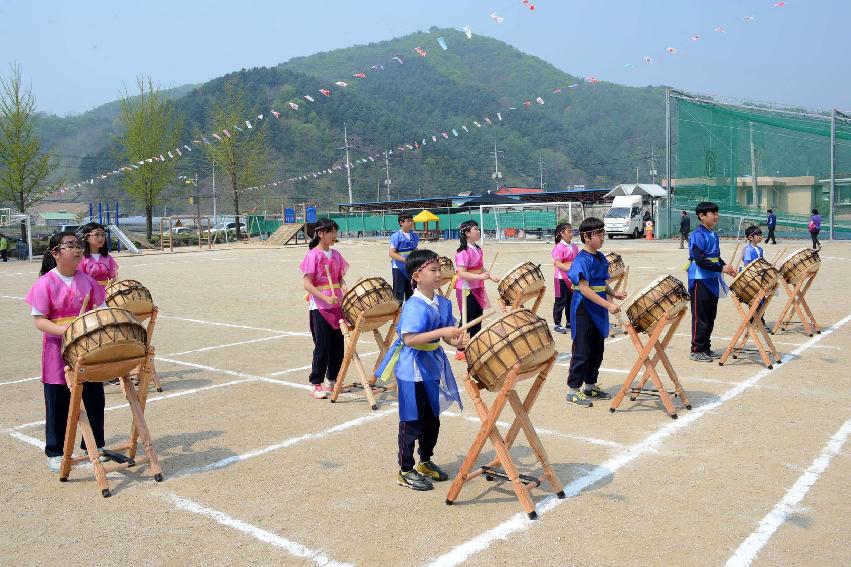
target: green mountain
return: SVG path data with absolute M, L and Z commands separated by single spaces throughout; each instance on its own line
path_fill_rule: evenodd
M 642 179 L 647 181 L 651 149 L 659 156 L 664 146 L 664 88 L 633 88 L 602 82 L 592 85 L 499 41 L 478 35 L 469 40 L 459 30 L 435 29 L 390 40 L 296 58 L 275 67 L 242 70 L 197 86 L 177 89 L 171 94 L 186 122 L 185 141 L 191 140 L 193 131 L 210 131 L 207 121 L 211 102 L 221 97 L 227 81 L 236 80 L 253 110 L 245 118 L 264 113 L 270 150 L 270 180 L 275 181 L 318 171 L 343 162 L 343 122 L 348 126 L 353 161 L 426 138 L 428 143 L 419 151 L 394 152 L 390 159 L 391 197 L 445 195 L 468 191 L 479 193 L 495 187 L 493 149 L 497 145 L 504 184 L 514 186 L 538 186 L 541 164 L 546 189 L 555 190 L 577 184 L 603 187 L 634 179 L 639 165 Z M 67 182 L 84 179 L 119 166 L 113 139 L 118 133 L 117 102 L 73 118 L 41 117 L 40 130 L 46 147 L 56 152 L 63 166 L 59 173 Z M 250 193 L 244 205 L 276 209 L 284 202 L 316 201 L 325 209 L 348 199 L 345 170 L 313 180 L 293 182 Z M 383 159 L 352 168 L 354 200 L 374 200 L 385 174 Z M 204 193 L 210 190 L 210 167 L 198 150 L 179 161 L 182 174 L 199 174 Z M 124 201 L 117 182 L 112 178 L 73 195 L 79 200 L 103 199 Z M 185 206 L 186 189 L 176 185 L 169 193 L 169 211 Z M 448 132 L 450 140 L 433 143 L 430 136 Z M 435 40 L 443 36 L 450 49 L 442 51 Z M 328 99 L 317 91 L 327 86 L 333 93 Z M 414 48 L 423 47 L 429 55 L 420 58 Z M 295 101 L 301 107 L 294 113 L 286 104 Z M 269 109 L 281 111 L 280 119 L 271 118 Z M 335 87 L 334 81 L 347 81 L 348 88 Z M 306 93 L 317 100 L 310 104 L 302 98 Z M 352 77 L 356 72 L 366 72 L 366 79 Z M 485 115 L 490 117 L 494 126 L 484 126 Z M 220 208 L 227 210 L 227 200 L 220 200 Z M 473 120 L 483 123 L 483 128 L 474 128 Z M 453 127 L 461 136 L 451 136 Z M 534 101 L 541 95 L 543 106 Z

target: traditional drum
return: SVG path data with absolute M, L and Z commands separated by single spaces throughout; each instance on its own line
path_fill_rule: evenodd
M 687 306 L 689 295 L 683 283 L 673 276 L 661 276 L 637 293 L 631 300 L 627 300 L 624 305 L 628 319 L 637 332 L 650 332 L 661 319 L 665 313 L 674 316 Z
M 610 251 L 605 257 L 609 263 L 608 270 L 610 280 L 623 274 L 625 267 L 622 257 L 618 254 Z
M 525 294 L 531 294 L 540 291 L 545 285 L 545 281 L 540 266 L 527 261 L 516 266 L 509 271 L 498 283 L 498 293 L 503 303 L 508 306 L 512 306 L 516 300 Z
M 66 363 L 72 367 L 84 356 L 84 364 L 116 363 L 144 356 L 146 352 L 147 331 L 128 310 L 117 308 L 100 308 L 88 312 L 74 319 L 65 330 L 63 337 L 63 357 Z M 129 364 L 126 369 L 117 364 L 109 375 L 99 376 L 93 372 L 87 372 L 84 377 L 86 381 L 102 381 L 115 378 L 128 372 L 139 364 L 138 360 Z
M 473 337 L 466 347 L 465 353 L 469 371 L 472 377 L 490 391 L 498 391 L 502 386 L 507 375 L 515 364 L 520 364 L 521 372 L 532 368 L 549 359 L 555 351 L 553 338 L 547 322 L 527 309 L 518 309 L 507 314 L 489 324 Z
M 776 268 L 763 258 L 758 258 L 747 265 L 743 269 L 734 279 L 730 286 L 731 293 L 732 291 L 740 301 L 746 304 L 750 304 L 753 300 L 761 291 L 774 284 L 775 284 L 780 274 Z
M 107 287 L 105 291 L 106 295 L 105 304 L 110 307 L 125 309 L 137 316 L 151 314 L 153 307 L 152 297 L 148 289 L 144 287 L 141 283 L 135 280 L 128 279 L 116 282 Z
M 441 274 L 441 282 L 445 284 L 447 282 L 453 279 L 456 273 L 455 267 L 453 262 L 450 258 L 443 256 L 439 257 L 439 262 Z
M 395 297 L 391 286 L 382 277 L 373 277 L 360 280 L 344 294 L 342 301 L 342 311 L 348 323 L 354 326 L 358 320 L 359 316 L 372 317 L 392 314 L 399 310 L 399 303 Z
M 798 283 L 807 273 L 813 273 L 818 271 L 820 267 L 820 258 L 818 252 L 809 248 L 803 248 L 793 253 L 781 264 L 780 271 L 783 278 L 788 282 L 794 284 Z

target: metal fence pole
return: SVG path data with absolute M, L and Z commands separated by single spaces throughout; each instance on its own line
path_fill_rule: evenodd
M 666 125 L 665 133 L 666 147 L 665 161 L 666 173 L 666 194 L 667 222 L 666 232 L 670 232 L 671 224 L 671 187 L 672 183 L 671 174 L 671 118 L 670 107 L 671 89 L 666 87 L 665 115 Z M 669 234 L 664 235 L 669 237 Z
M 830 180 L 829 203 L 829 239 L 834 240 L 835 212 L 835 188 L 836 174 L 835 170 L 836 160 L 836 124 L 837 112 L 834 108 L 831 113 L 830 149 Z

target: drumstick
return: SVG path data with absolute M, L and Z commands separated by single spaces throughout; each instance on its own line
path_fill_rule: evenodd
M 495 264 L 498 257 L 499 251 L 497 251 L 496 253 L 495 251 L 494 257 L 488 270 L 488 274 L 490 274 Z
M 473 320 L 463 324 L 460 328 L 463 332 L 470 328 L 480 323 L 485 319 L 490 316 L 494 313 L 494 309 L 491 308 L 486 311 L 480 316 Z
M 334 284 L 331 277 L 329 268 L 327 264 L 323 267 L 325 268 L 326 277 L 328 281 L 328 285 L 330 286 L 331 294 L 331 296 L 335 296 L 334 291 Z
M 771 261 L 771 264 L 774 265 L 785 253 L 787 249 L 785 247 L 776 254 L 775 255 Z
M 741 243 L 737 243 L 732 256 L 731 259 L 731 264 L 735 269 L 737 266 L 737 264 L 735 260 L 737 255 L 740 244 Z
M 86 293 L 86 294 L 79 312 L 78 317 L 83 315 L 87 310 L 87 306 L 89 302 L 90 296 L 90 292 Z

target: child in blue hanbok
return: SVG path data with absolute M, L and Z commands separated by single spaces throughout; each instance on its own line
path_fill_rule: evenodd
M 448 359 L 440 345 L 440 339 L 457 348 L 466 346 L 467 334 L 456 325 L 450 301 L 435 292 L 441 284 L 439 257 L 434 251 L 417 249 L 408 255 L 405 262 L 406 270 L 416 291 L 404 304 L 398 325 L 398 337 L 375 373 L 381 382 L 387 382 L 395 372 L 398 391 L 399 409 L 398 458 L 400 469 L 397 479 L 399 484 L 417 490 L 429 490 L 433 488 L 432 480 L 445 481 L 449 476 L 431 461 L 438 436 L 440 425 L 439 414 L 453 403 L 462 405 L 455 380 Z M 415 467 L 414 452 L 415 442 L 419 447 L 420 462 Z

